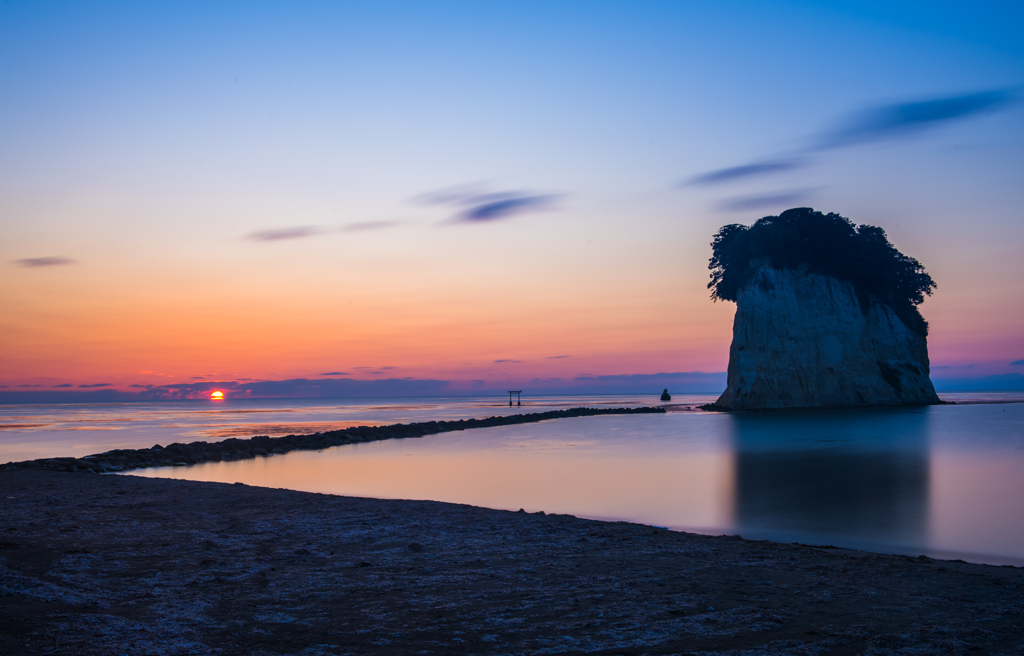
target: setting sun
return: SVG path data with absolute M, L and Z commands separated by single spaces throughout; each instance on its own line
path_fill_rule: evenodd
M 210 396 L 211 400 L 222 400 L 224 397 L 224 393 L 220 391 L 213 391 Z

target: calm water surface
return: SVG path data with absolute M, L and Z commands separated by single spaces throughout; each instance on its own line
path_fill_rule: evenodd
M 912 408 L 755 414 L 673 412 L 663 415 L 587 417 L 339 447 L 317 452 L 298 452 L 252 460 L 140 471 L 131 475 L 228 482 L 378 498 L 431 499 L 505 509 L 554 512 L 603 519 L 621 519 L 698 532 L 852 547 L 1001 564 L 1024 564 L 1024 403 L 1001 403 Z M 305 424 L 386 423 L 434 418 L 501 414 L 511 410 L 491 399 L 336 405 L 284 402 L 279 407 L 198 406 L 173 410 L 162 404 L 138 410 L 144 436 L 135 435 L 135 428 L 118 428 L 125 438 L 101 440 L 83 452 L 102 451 L 95 445 L 139 439 L 147 447 L 158 435 L 189 434 L 191 439 L 223 439 L 209 433 L 271 424 L 238 419 L 227 412 L 257 410 L 277 423 L 284 415 Z M 24 452 L 31 430 L 44 433 L 43 448 L 59 447 L 53 424 L 47 429 L 20 429 L 19 437 L 0 446 Z M 525 411 L 585 404 L 588 398 L 560 398 L 510 411 Z M 636 404 L 640 399 L 606 397 L 589 402 Z M 961 400 L 979 400 L 977 395 L 962 395 Z
M 652 396 L 605 395 L 601 396 L 552 396 L 524 400 L 521 406 L 508 407 L 508 398 L 474 397 L 340 400 L 332 399 L 195 400 L 191 401 L 140 403 L 0 405 L 0 463 L 46 457 L 82 456 L 120 448 L 147 448 L 156 444 L 167 445 L 175 442 L 218 441 L 231 437 L 274 436 L 328 431 L 360 425 L 374 425 L 469 418 L 545 411 L 586 405 L 601 407 L 651 405 Z M 716 397 L 690 395 L 682 399 L 677 398 L 673 405 L 711 402 Z

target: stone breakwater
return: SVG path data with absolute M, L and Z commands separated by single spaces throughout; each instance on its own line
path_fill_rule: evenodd
M 580 408 L 484 418 L 425 422 L 379 426 L 361 426 L 321 433 L 288 435 L 281 437 L 257 436 L 247 439 L 232 438 L 212 443 L 201 441 L 186 444 L 175 443 L 165 447 L 156 445 L 148 449 L 119 449 L 80 458 L 63 457 L 39 459 L 5 464 L 2 469 L 26 469 L 93 473 L 116 472 L 149 467 L 182 466 L 200 463 L 238 460 L 285 453 L 295 450 L 318 450 L 335 446 L 400 438 L 412 438 L 452 431 L 529 423 L 565 418 L 602 415 L 664 413 L 666 409 L 658 407 L 615 408 Z

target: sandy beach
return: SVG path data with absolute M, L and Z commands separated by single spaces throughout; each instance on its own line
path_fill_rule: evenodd
M 573 516 L 517 513 L 433 502 L 360 499 L 245 486 L 78 473 L 21 470 L 0 472 L 1 654 L 250 654 L 477 653 L 486 654 L 585 653 L 632 654 L 716 653 L 769 654 L 1019 654 L 1024 647 L 1024 569 L 680 533 L 643 525 L 585 520 Z

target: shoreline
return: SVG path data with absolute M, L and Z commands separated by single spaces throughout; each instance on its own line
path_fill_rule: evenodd
M 129 476 L 75 476 L 61 471 L 0 471 L 0 605 L 3 609 L 0 653 L 135 654 L 557 653 L 882 654 L 904 649 L 918 653 L 1019 653 L 1024 645 L 1024 569 L 683 533 L 644 525 L 495 510 L 439 502 L 366 499 L 245 486 Z

